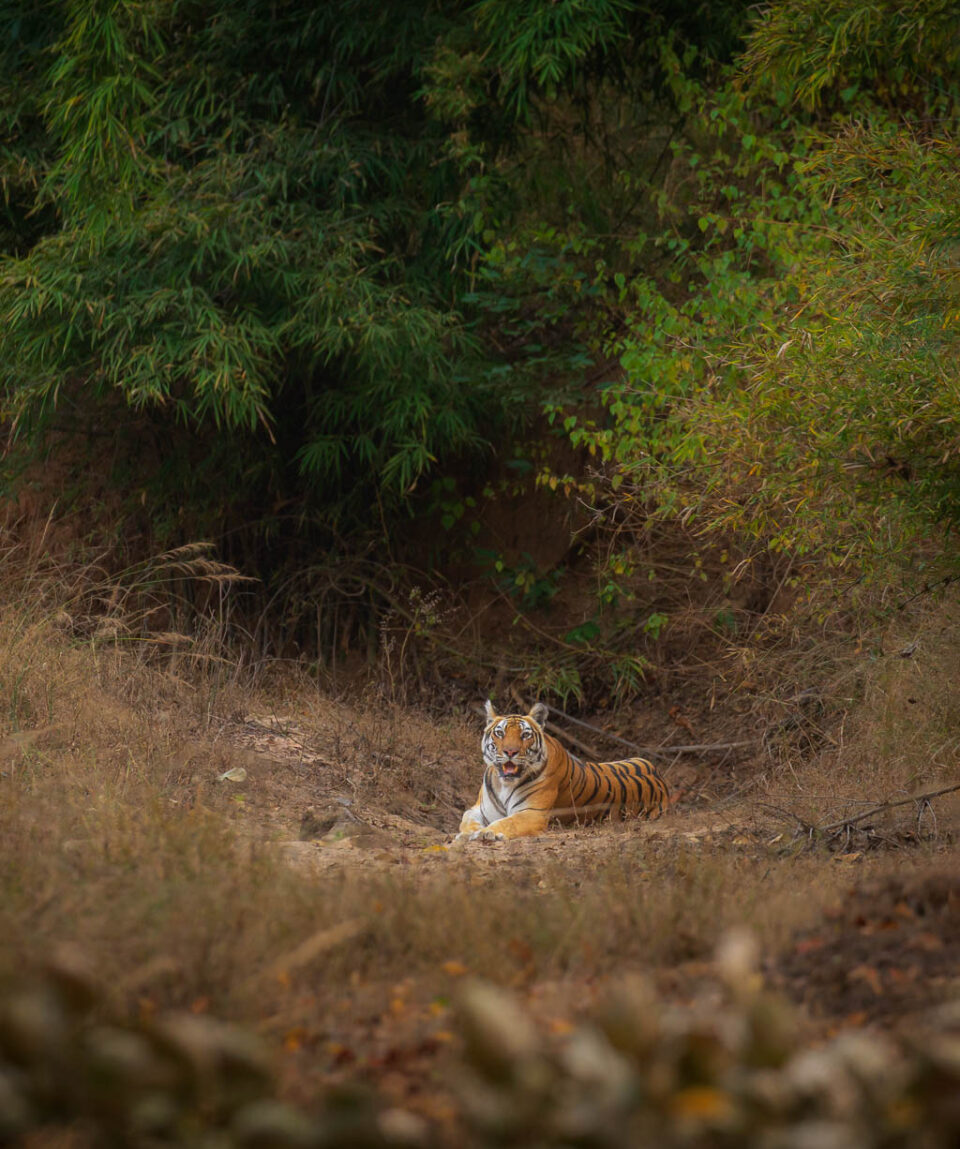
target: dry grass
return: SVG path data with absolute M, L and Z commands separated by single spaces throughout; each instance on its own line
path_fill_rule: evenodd
M 960 698 L 955 687 L 960 677 L 960 609 L 953 595 L 944 601 L 921 603 L 846 659 L 824 684 L 818 700 L 827 716 L 808 723 L 818 737 L 820 751 L 802 756 L 788 754 L 768 773 L 762 797 L 809 824 L 824 826 L 879 805 L 960 783 Z M 960 800 L 948 795 L 923 810 L 912 804 L 898 807 L 871 821 L 884 833 L 908 833 L 948 842 L 960 833 Z
M 181 644 L 134 641 L 128 618 L 113 633 L 77 633 L 76 616 L 66 625 L 61 593 L 32 575 L 18 585 L 8 578 L 0 607 L 0 971 L 28 969 L 58 944 L 78 945 L 123 1006 L 132 1012 L 185 1006 L 260 1025 L 283 1036 L 295 1024 L 329 1037 L 332 1016 L 345 1000 L 357 1000 L 356 1027 L 363 1009 L 388 1009 L 397 984 L 412 978 L 426 999 L 442 1000 L 463 968 L 518 987 L 560 982 L 569 1001 L 584 1000 L 584 986 L 631 969 L 675 970 L 708 959 L 725 927 L 747 922 L 771 953 L 851 882 L 851 870 L 819 854 L 782 855 L 753 806 L 727 812 L 729 827 L 700 834 L 695 815 L 678 811 L 664 834 L 612 826 L 551 835 L 546 841 L 447 853 L 422 848 L 438 830 L 451 832 L 478 782 L 477 723 L 467 714 L 441 722 L 373 700 L 352 706 L 328 699 L 296 674 L 255 674 L 218 653 L 216 619 Z M 880 798 L 954 778 L 960 710 L 950 692 L 957 670 L 949 633 L 936 637 L 935 626 L 952 626 L 952 615 L 929 613 L 930 635 L 911 659 L 876 661 L 863 668 L 859 708 L 833 730 L 836 743 L 811 762 L 781 760 L 761 789 L 763 798 L 818 819 L 854 807 L 858 798 Z M 348 799 L 358 813 L 396 814 L 427 836 L 401 849 L 390 839 L 400 822 L 378 821 L 381 845 L 370 851 L 344 849 L 319 871 L 290 865 L 281 843 L 295 839 L 304 808 L 333 796 Z M 863 857 L 857 874 L 924 864 L 940 840 L 901 854 Z M 249 774 L 242 786 L 216 780 L 240 762 Z M 372 986 L 377 1005 L 362 996 Z

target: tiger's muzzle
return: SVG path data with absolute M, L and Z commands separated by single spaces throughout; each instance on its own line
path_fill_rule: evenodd
M 501 752 L 493 762 L 502 780 L 511 782 L 536 775 L 545 763 L 534 754 L 525 753 L 509 754 L 509 752 Z

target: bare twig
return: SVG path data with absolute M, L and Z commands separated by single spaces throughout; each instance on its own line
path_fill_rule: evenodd
M 758 739 L 725 743 L 718 743 L 676 746 L 670 745 L 653 748 L 641 746 L 618 735 L 605 730 L 595 725 L 569 715 L 555 708 L 551 708 L 551 715 L 595 732 L 626 747 L 641 756 L 666 758 L 673 754 L 694 753 L 703 753 L 756 746 L 760 744 Z M 567 734 L 574 742 L 573 737 Z
M 814 825 L 801 817 L 793 811 L 784 808 L 768 802 L 758 802 L 758 805 L 784 816 L 797 823 L 804 832 L 816 829 Z
M 895 801 L 880 803 L 858 815 L 821 826 L 813 824 L 802 818 L 795 812 L 767 802 L 758 802 L 759 805 L 786 817 L 795 822 L 805 832 L 812 834 L 821 834 L 849 832 L 856 824 L 884 811 L 913 803 L 922 803 L 921 809 L 928 808 L 931 799 L 960 790 L 960 783 L 936 791 L 919 794 Z
M 858 815 L 818 828 L 819 832 L 826 833 L 852 826 L 878 813 L 915 802 L 927 802 L 931 799 L 960 790 L 960 782 L 951 786 L 932 792 L 927 792 L 892 802 L 884 802 Z
M 897 609 L 902 611 L 917 599 L 925 595 L 947 586 L 956 581 L 960 578 L 958 575 L 948 575 L 931 582 L 926 583 L 921 590 L 910 596 L 903 601 L 897 604 Z
M 760 740 L 756 739 L 723 743 L 716 743 L 689 745 L 666 745 L 653 749 L 637 748 L 645 755 L 665 757 L 673 754 L 700 753 L 707 753 L 749 747 L 756 747 L 760 745 Z
M 575 718 L 555 708 L 551 708 L 551 715 L 560 717 L 565 721 L 592 731 L 637 752 L 642 752 L 642 748 L 618 735 L 602 729 L 594 724 L 589 723 L 581 719 Z

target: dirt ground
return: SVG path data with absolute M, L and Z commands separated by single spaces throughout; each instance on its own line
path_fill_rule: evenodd
M 747 926 L 757 937 L 766 984 L 794 1004 L 805 1040 L 817 1044 L 840 1030 L 907 1027 L 960 993 L 960 794 L 956 768 L 960 721 L 953 688 L 960 658 L 960 605 L 925 621 L 927 644 L 908 659 L 856 648 L 814 695 L 753 678 L 725 693 L 659 683 L 635 710 L 582 715 L 589 727 L 551 718 L 552 730 L 576 752 L 615 759 L 625 740 L 672 748 L 659 759 L 676 800 L 664 818 L 552 829 L 537 839 L 452 845 L 460 816 L 475 798 L 480 776 L 478 698 L 426 712 L 390 703 L 383 695 L 332 699 L 304 674 L 257 680 L 178 675 L 176 659 L 131 658 L 122 649 L 62 639 L 60 630 L 11 628 L 4 664 L 18 709 L 0 738 L 0 885 L 5 967 L 17 970 L 63 940 L 81 947 L 129 1016 L 190 1009 L 258 1030 L 275 1054 L 283 1095 L 310 1110 L 336 1086 L 367 1085 L 392 1102 L 435 1123 L 457 1145 L 457 1106 L 449 1075 L 460 1046 L 456 1007 L 459 988 L 476 977 L 510 989 L 549 1041 L 564 1043 L 627 977 L 643 976 L 663 1003 L 683 1005 L 717 992 L 716 947 L 729 928 Z
M 728 865 L 752 884 L 805 864 L 791 916 L 771 932 L 779 941 L 763 960 L 766 982 L 796 1004 L 811 1041 L 821 1040 L 844 1028 L 904 1025 L 960 992 L 960 869 L 957 865 L 958 805 L 951 794 L 940 802 L 935 834 L 915 804 L 881 812 L 815 842 L 805 825 L 742 795 L 707 805 L 699 796 L 694 779 L 718 776 L 717 764 L 679 765 L 670 778 L 682 796 L 661 821 L 553 829 L 542 838 L 500 843 L 450 844 L 472 768 L 468 755 L 450 774 L 450 787 L 427 804 L 410 789 L 387 810 L 351 789 L 343 772 L 327 764 L 343 761 L 343 746 L 334 747 L 332 729 L 302 729 L 287 717 L 260 716 L 223 728 L 224 767 L 241 762 L 240 777 L 216 784 L 231 791 L 238 821 L 254 834 L 271 833 L 276 847 L 310 881 L 351 873 L 415 876 L 424 882 L 464 881 L 473 889 L 548 889 L 551 881 L 585 874 L 581 895 L 590 898 L 589 875 L 616 863 L 641 883 L 678 857 Z M 485 972 L 454 944 L 434 976 L 367 982 L 357 978 L 333 1008 L 323 993 L 305 994 L 284 1014 L 264 1021 L 263 1030 L 284 1046 L 282 1077 L 286 1094 L 305 1105 L 332 1085 L 363 1081 L 396 1103 L 454 1130 L 455 1108 L 446 1086 L 446 1067 L 458 1041 L 449 1009 L 459 978 Z M 637 964 L 601 963 L 604 972 L 543 976 L 526 944 L 505 934 L 502 945 L 514 986 L 539 1024 L 560 1039 L 591 1012 L 615 980 Z M 642 969 L 666 999 L 681 1002 L 693 999 L 714 976 L 713 962 L 692 944 L 692 957 Z M 420 757 L 432 762 L 430 749 L 418 746 Z

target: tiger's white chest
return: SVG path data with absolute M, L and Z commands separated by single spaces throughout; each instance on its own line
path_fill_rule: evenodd
M 488 770 L 483 791 L 481 806 L 483 816 L 487 823 L 499 819 L 524 808 L 542 770 L 542 766 L 538 769 L 525 772 L 521 778 L 503 778 L 495 768 Z

